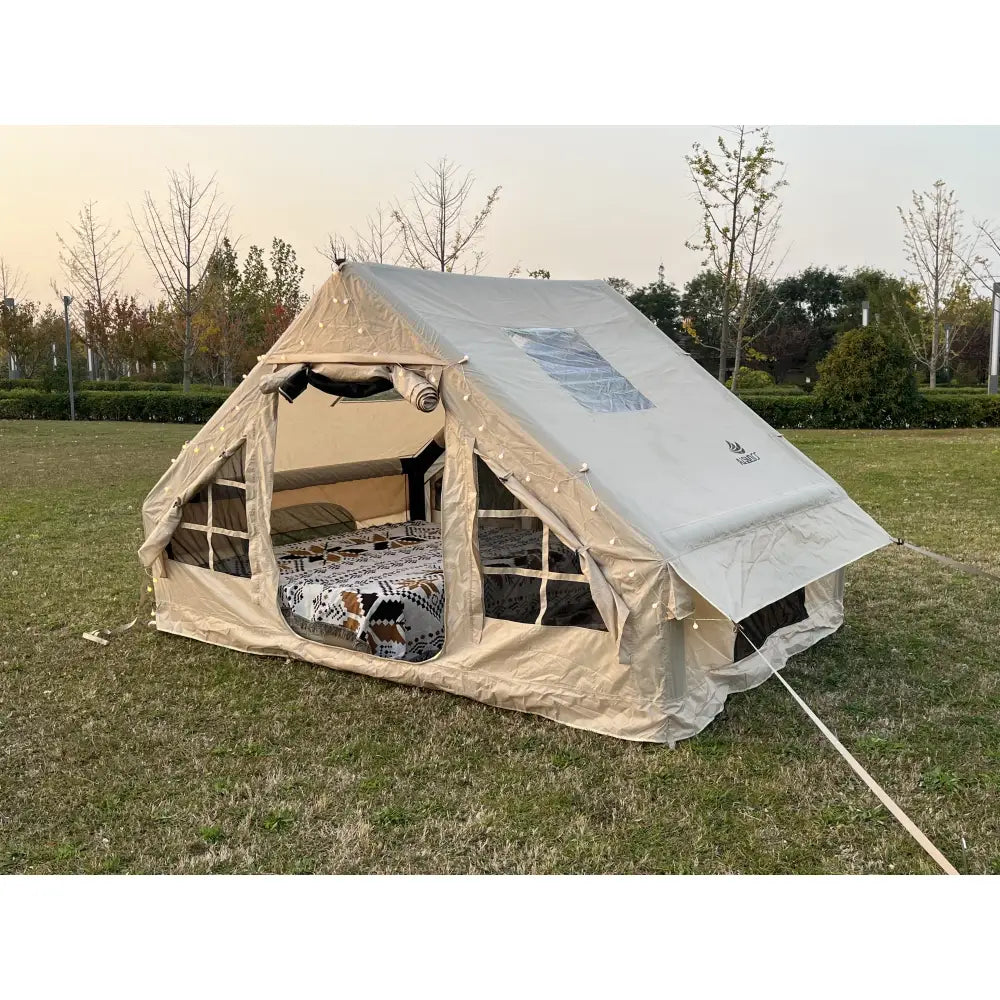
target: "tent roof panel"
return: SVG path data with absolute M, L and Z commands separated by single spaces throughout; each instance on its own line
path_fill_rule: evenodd
M 433 353 L 450 362 L 468 355 L 464 374 L 569 470 L 586 463 L 593 490 L 659 550 L 685 580 L 736 621 L 770 602 L 776 585 L 787 593 L 891 541 L 890 536 L 848 498 L 840 486 L 710 375 L 604 281 L 558 281 L 467 276 L 369 264 L 348 264 L 342 269 L 400 312 Z M 616 411 L 614 402 L 587 407 L 572 383 L 594 351 L 651 406 Z M 738 587 L 724 583 L 738 564 L 747 578 Z M 550 331 L 519 338 L 516 330 Z M 789 562 L 789 539 L 795 536 L 795 557 Z M 603 366 L 603 386 L 614 382 Z M 779 534 L 787 542 L 768 547 Z M 791 535 L 780 526 L 800 525 Z

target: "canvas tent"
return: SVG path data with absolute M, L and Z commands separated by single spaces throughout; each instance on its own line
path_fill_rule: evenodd
M 332 275 L 267 355 L 173 462 L 142 506 L 146 539 L 139 556 L 154 580 L 157 628 L 247 652 L 283 656 L 454 693 L 617 737 L 670 743 L 698 732 L 718 714 L 727 695 L 761 683 L 771 671 L 755 646 L 776 666 L 838 628 L 843 619 L 843 567 L 892 540 L 835 482 L 710 376 L 605 282 L 489 278 L 349 262 Z

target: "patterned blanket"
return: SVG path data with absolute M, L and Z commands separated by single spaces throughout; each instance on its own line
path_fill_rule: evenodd
M 439 653 L 444 639 L 444 586 L 440 526 L 419 520 L 397 524 L 383 525 L 274 547 L 281 575 L 279 594 L 281 610 L 294 629 L 309 638 L 346 645 L 383 657 L 421 662 Z M 480 525 L 480 550 L 484 564 L 539 566 L 539 534 L 511 527 Z M 538 592 L 538 581 L 523 577 L 503 577 L 504 581 L 514 602 L 520 590 Z

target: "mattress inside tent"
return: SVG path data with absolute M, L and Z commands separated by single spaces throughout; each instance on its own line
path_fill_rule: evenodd
M 348 646 L 382 657 L 419 662 L 432 658 L 443 646 L 445 595 L 440 525 L 424 521 L 409 521 L 338 532 L 278 545 L 274 549 L 281 576 L 279 599 L 282 614 L 297 633 L 316 641 Z M 539 577 L 505 574 L 484 575 L 484 602 L 486 615 L 531 624 L 543 613 L 545 623 L 603 628 L 586 586 L 547 582 L 546 608 L 541 611 Z M 541 566 L 540 531 L 518 527 L 480 524 L 480 556 L 483 566 L 507 566 L 538 570 Z M 563 573 L 580 573 L 577 555 L 553 538 L 549 548 L 549 570 Z

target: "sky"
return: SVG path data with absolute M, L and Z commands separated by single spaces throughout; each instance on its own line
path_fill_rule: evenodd
M 252 243 L 267 247 L 274 235 L 291 242 L 305 271 L 305 289 L 313 292 L 330 272 L 318 249 L 330 233 L 361 226 L 374 205 L 407 198 L 414 171 L 446 154 L 477 178 L 469 204 L 478 207 L 495 184 L 503 187 L 484 239 L 485 273 L 505 275 L 514 267 L 548 269 L 554 278 L 624 277 L 639 284 L 654 280 L 661 260 L 669 280 L 680 286 L 699 269 L 700 257 L 683 245 L 698 233 L 699 214 L 684 159 L 693 141 L 712 142 L 720 128 L 642 128 L 218 127 L 0 127 L 0 257 L 25 275 L 25 295 L 33 300 L 57 302 L 50 283 L 59 277 L 57 232 L 65 234 L 84 200 L 95 199 L 97 215 L 109 218 L 135 246 L 122 288 L 146 298 L 156 294 L 155 279 L 131 232 L 128 207 L 138 210 L 145 190 L 165 201 L 167 168 L 189 165 L 200 178 L 216 173 L 223 199 L 232 209 L 230 229 L 242 257 Z M 994 180 L 1000 157 L 1000 126 L 775 126 L 769 127 L 789 185 L 783 191 L 783 225 L 777 248 L 786 274 L 812 264 L 850 268 L 867 265 L 902 271 L 904 261 L 897 205 L 907 205 L 912 189 L 928 189 L 939 176 L 954 188 L 968 220 L 1000 220 L 1000 189 Z

